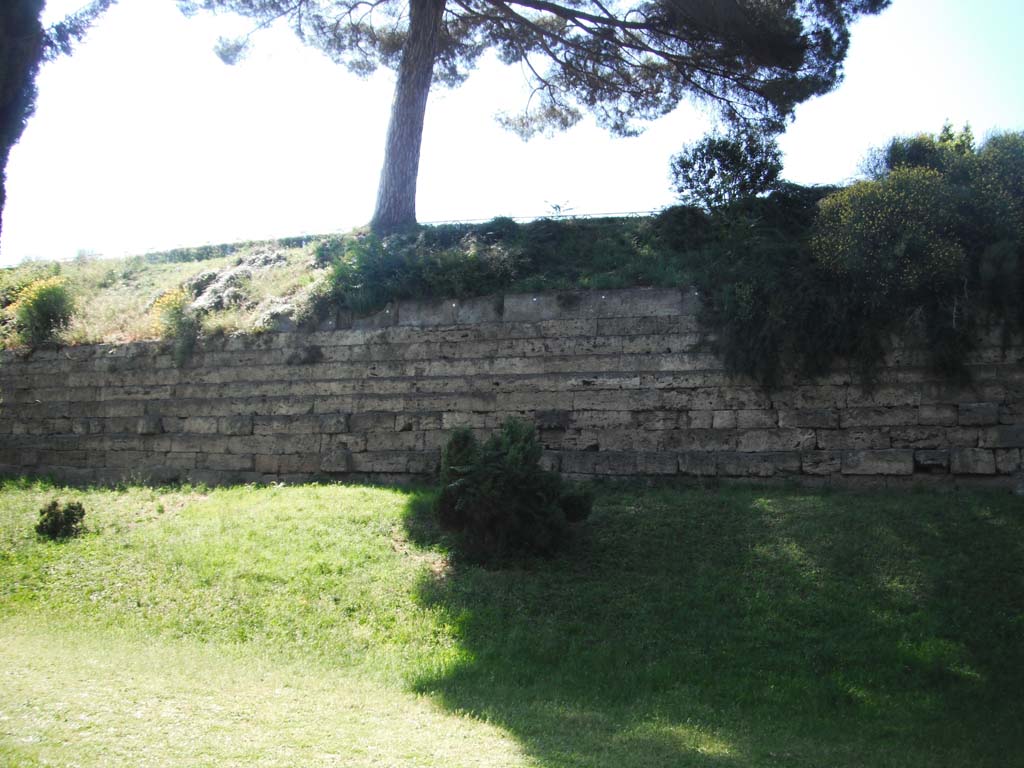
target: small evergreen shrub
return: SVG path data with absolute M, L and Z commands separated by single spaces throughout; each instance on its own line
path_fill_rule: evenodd
M 73 315 L 73 302 L 64 277 L 52 276 L 31 282 L 18 293 L 17 300 L 7 309 L 12 316 L 17 336 L 20 342 L 32 348 L 54 340 L 58 332 L 67 327 Z
M 474 560 L 484 561 L 519 554 L 552 555 L 564 541 L 570 525 L 589 517 L 593 500 L 589 492 L 566 484 L 558 474 L 540 467 L 541 448 L 532 425 L 512 418 L 481 445 L 468 429 L 455 430 L 443 452 L 441 467 L 441 490 L 435 509 L 441 528 L 459 533 L 463 551 Z
M 62 540 L 78 535 L 81 531 L 85 510 L 81 502 L 70 502 L 62 505 L 55 499 L 40 509 L 38 521 L 34 529 L 38 535 L 51 540 Z

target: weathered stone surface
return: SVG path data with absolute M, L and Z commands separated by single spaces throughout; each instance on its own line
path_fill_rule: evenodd
M 1011 475 L 1016 473 L 1021 470 L 1022 460 L 1020 449 L 996 449 L 995 452 L 996 469 L 999 474 Z
M 812 449 L 816 444 L 816 436 L 814 431 L 809 429 L 766 429 L 762 430 L 751 430 L 738 433 L 737 450 L 743 452 L 785 451 Z
M 716 454 L 716 461 L 717 471 L 720 476 L 757 477 L 770 477 L 777 474 L 794 474 L 799 472 L 801 468 L 801 458 L 800 453 L 794 451 L 784 452 L 750 453 L 736 452 L 721 452 Z
M 394 305 L 369 318 L 340 318 L 314 333 L 278 333 L 207 340 L 200 345 L 186 367 L 176 367 L 168 349 L 160 344 L 107 345 L 39 351 L 28 357 L 4 356 L 0 371 L 0 465 L 84 481 L 115 481 L 127 476 L 229 482 L 308 479 L 329 474 L 401 479 L 434 471 L 440 450 L 452 429 L 465 425 L 482 439 L 512 416 L 536 422 L 549 466 L 579 477 L 607 474 L 722 476 L 760 481 L 795 472 L 823 482 L 868 483 L 918 479 L 939 481 L 954 472 L 971 481 L 1001 481 L 1020 472 L 1024 433 L 1024 348 L 979 343 L 968 386 L 943 380 L 921 366 L 927 354 L 912 345 L 896 345 L 891 367 L 880 371 L 877 387 L 862 390 L 844 368 L 813 383 L 785 373 L 785 386 L 771 392 L 729 374 L 713 354 L 693 312 L 697 301 L 688 291 L 639 289 L 634 291 L 571 292 Z
M 981 431 L 979 437 L 979 448 L 1024 448 L 1024 424 L 1017 424 L 986 428 Z
M 686 426 L 692 429 L 710 429 L 713 425 L 713 411 L 707 410 L 692 410 L 687 413 L 686 420 Z
M 822 451 L 814 450 L 812 451 L 803 451 L 801 455 L 802 470 L 805 474 L 814 475 L 830 475 L 840 473 L 842 452 L 837 450 Z
M 249 435 L 253 435 L 253 417 L 250 415 L 237 415 L 219 418 L 219 430 L 221 434 L 236 436 Z
M 452 325 L 456 324 L 458 302 L 454 300 L 426 301 L 403 301 L 398 303 L 397 320 L 397 325 L 423 327 L 445 325 Z
M 781 426 L 779 412 L 769 409 L 741 409 L 736 411 L 736 427 L 739 429 L 773 428 L 777 426 Z
M 999 408 L 997 403 L 963 403 L 959 405 L 958 423 L 963 426 L 983 426 L 999 424 Z
M 845 451 L 842 456 L 842 474 L 849 475 L 906 475 L 913 474 L 914 468 L 914 454 L 913 450 L 890 449 L 888 450 L 855 450 Z
M 717 475 L 717 468 L 714 453 L 699 451 L 683 451 L 678 454 L 678 464 L 680 474 L 689 476 L 708 477 Z
M 892 427 L 889 432 L 892 448 L 909 448 L 936 449 L 948 445 L 947 430 L 943 428 L 929 427 Z
M 147 415 L 142 417 L 138 420 L 136 432 L 141 435 L 151 435 L 163 433 L 162 421 L 159 416 L 151 415 Z M 71 431 L 76 431 L 73 425 Z M 89 431 L 87 426 L 86 431 Z M 83 432 L 76 432 L 80 434 Z
M 996 466 L 994 452 L 986 449 L 964 448 L 952 448 L 950 452 L 950 469 L 953 474 L 976 475 L 991 475 L 996 473 Z
M 918 421 L 917 409 L 912 407 L 859 407 L 857 408 L 849 408 L 841 412 L 840 419 L 840 425 L 844 428 L 915 425 Z
M 785 410 L 779 411 L 779 426 L 783 428 L 811 428 L 834 429 L 839 427 L 839 415 L 837 410 L 831 409 L 799 409 L 797 410 Z
M 712 411 L 712 429 L 735 429 L 737 425 L 736 411 L 728 410 Z
M 672 475 L 678 473 L 678 454 L 671 452 L 639 452 L 637 456 L 637 473 L 641 475 Z
M 917 470 L 933 472 L 944 472 L 948 470 L 950 461 L 948 449 L 924 449 L 914 451 L 914 463 Z
M 920 424 L 926 426 L 951 426 L 957 424 L 958 414 L 958 410 L 956 406 L 950 405 L 921 405 L 918 414 Z
M 885 449 L 891 447 L 891 439 L 888 428 L 872 429 L 816 430 L 817 448 L 825 450 L 839 450 L 843 449 L 858 450 L 868 449 L 873 450 Z

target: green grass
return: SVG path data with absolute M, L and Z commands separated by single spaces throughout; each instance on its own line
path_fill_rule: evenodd
M 493 571 L 458 561 L 430 521 L 428 492 L 340 486 L 84 491 L 11 481 L 0 495 L 0 764 L 102 766 L 485 765 L 542 766 L 1005 766 L 1019 764 L 1024 743 L 1024 504 L 1011 495 L 851 495 L 756 489 L 602 488 L 593 516 L 561 557 Z M 40 506 L 56 495 L 85 501 L 87 534 L 64 544 L 40 541 L 31 530 Z

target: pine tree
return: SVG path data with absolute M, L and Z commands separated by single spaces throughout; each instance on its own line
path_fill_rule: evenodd
M 841 67 L 849 44 L 849 24 L 860 15 L 879 13 L 889 0 L 608 0 L 177 0 L 184 12 L 225 10 L 254 18 L 260 27 L 285 18 L 303 40 L 319 48 L 357 74 L 365 75 L 384 65 L 398 71 L 373 225 L 378 232 L 392 231 L 415 224 L 415 196 L 423 123 L 428 94 L 433 83 L 451 86 L 461 83 L 485 51 L 493 48 L 505 63 L 519 63 L 530 75 L 534 92 L 524 113 L 504 119 L 507 126 L 527 137 L 538 131 L 571 127 L 587 111 L 616 135 L 635 134 L 638 122 L 665 115 L 687 96 L 714 106 L 727 124 L 753 127 L 768 133 L 780 131 L 799 103 L 833 88 L 841 79 Z M 237 60 L 249 40 L 224 41 L 220 51 L 225 60 Z

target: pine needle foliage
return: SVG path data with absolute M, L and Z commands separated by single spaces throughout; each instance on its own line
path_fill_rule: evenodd
M 39 536 L 52 540 L 61 540 L 77 536 L 81 531 L 85 513 L 84 506 L 79 502 L 69 502 L 62 505 L 56 498 L 40 509 L 38 522 L 35 527 L 35 531 Z
M 459 533 L 462 551 L 472 560 L 494 562 L 515 555 L 552 555 L 565 541 L 570 524 L 580 522 L 589 516 L 593 500 L 586 490 L 567 484 L 559 475 L 540 466 L 542 450 L 532 425 L 512 418 L 496 433 L 480 444 L 469 429 L 455 430 L 443 452 L 440 476 L 441 489 L 435 508 L 441 528 Z

